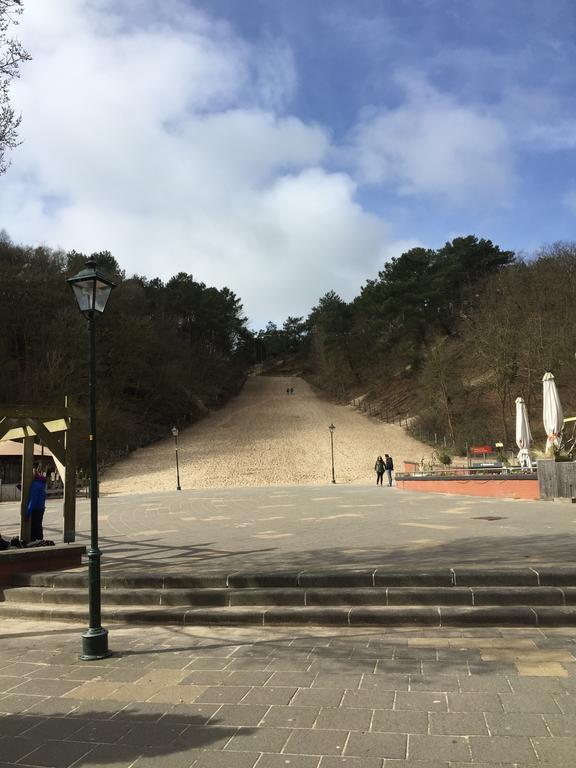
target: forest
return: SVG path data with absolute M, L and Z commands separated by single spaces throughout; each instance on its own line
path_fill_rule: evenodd
M 194 279 L 191 274 L 180 273 L 166 282 L 137 276 L 127 277 L 109 252 L 94 254 L 98 267 L 117 284 L 104 316 L 97 323 L 97 397 L 99 420 L 99 454 L 105 462 L 169 434 L 172 426 L 184 427 L 224 403 L 242 387 L 251 358 L 252 344 L 239 298 L 227 288 L 216 289 Z M 65 253 L 42 247 L 32 248 L 13 244 L 5 233 L 0 235 L 0 357 L 3 366 L 0 381 L 0 402 L 5 404 L 62 405 L 66 396 L 82 418 L 81 432 L 87 436 L 88 359 L 87 325 L 65 280 L 85 267 L 86 255 L 74 251 Z M 80 440 L 80 463 L 86 460 L 88 442 Z
M 274 371 L 283 359 L 293 360 L 307 378 L 339 402 L 362 402 L 362 407 L 376 417 L 405 424 L 416 437 L 461 454 L 469 444 L 502 442 L 507 449 L 515 446 L 515 398 L 521 396 L 526 400 L 535 439 L 543 438 L 541 378 L 546 370 L 554 372 L 566 416 L 576 415 L 576 243 L 559 243 L 543 248 L 530 259 L 503 250 L 490 241 L 471 235 L 454 239 L 438 250 L 415 248 L 386 263 L 375 279 L 368 280 L 357 297 L 347 303 L 331 290 L 323 295 L 307 317 L 289 317 L 280 329 L 271 323 L 257 336 L 259 354 Z
M 298 373 L 339 403 L 357 402 L 373 416 L 405 425 L 416 437 L 461 454 L 469 444 L 501 441 L 507 448 L 514 449 L 515 397 L 525 397 L 535 438 L 543 436 L 541 421 L 541 380 L 545 370 L 554 372 L 566 415 L 576 414 L 576 243 L 558 243 L 542 249 L 530 260 L 471 234 L 449 242 L 439 249 L 414 248 L 386 263 L 375 278 L 367 281 L 353 301 L 346 302 L 333 291 L 325 292 L 306 318 L 291 316 L 279 328 L 272 322 L 256 334 L 248 329 L 240 299 L 229 288 L 215 289 L 182 272 L 167 281 L 126 275 L 109 251 L 93 254 L 100 269 L 117 283 L 104 317 L 98 324 L 98 399 L 100 456 L 105 463 L 169 434 L 172 426 L 185 427 L 222 405 L 240 389 L 255 363 L 263 373 Z M 66 279 L 84 267 L 86 254 L 15 245 L 6 234 L 0 234 L 0 356 L 4 367 L 0 383 L 0 402 L 7 404 L 57 405 L 67 397 L 80 415 L 82 428 L 87 436 L 88 343 L 86 323 L 78 311 Z M 80 463 L 86 460 L 87 441 L 81 441 Z

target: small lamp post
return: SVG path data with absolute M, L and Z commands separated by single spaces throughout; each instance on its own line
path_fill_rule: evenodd
M 179 471 L 178 443 L 178 439 L 179 431 L 175 425 L 171 430 L 175 440 L 176 469 L 177 479 L 177 490 L 180 491 L 181 489 Z
M 335 427 L 333 422 L 329 427 L 331 442 L 331 453 L 332 475 L 332 483 L 335 483 L 334 456 L 334 447 L 333 438 Z
M 108 630 L 101 628 L 101 591 L 100 568 L 101 552 L 98 545 L 98 498 L 96 420 L 96 340 L 95 321 L 103 313 L 112 290 L 116 285 L 106 278 L 97 268 L 95 260 L 91 257 L 82 271 L 67 280 L 73 291 L 81 313 L 85 316 L 88 322 L 89 338 L 89 384 L 91 461 L 90 466 L 91 542 L 88 554 L 89 578 L 89 628 L 82 636 L 82 660 L 98 660 L 112 655 L 108 649 Z

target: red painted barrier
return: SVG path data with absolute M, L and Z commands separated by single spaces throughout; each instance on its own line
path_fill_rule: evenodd
M 442 493 L 489 497 L 536 500 L 540 498 L 539 484 L 536 476 L 524 478 L 508 477 L 495 478 L 491 477 L 453 478 L 433 478 L 427 479 L 415 477 L 408 478 L 396 477 L 396 484 L 399 489 L 431 493 Z

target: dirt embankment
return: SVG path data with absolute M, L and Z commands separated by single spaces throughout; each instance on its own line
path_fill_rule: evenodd
M 325 483 L 331 480 L 331 450 L 329 424 L 334 423 L 334 460 L 336 481 L 344 483 L 375 483 L 374 465 L 377 454 L 390 453 L 397 467 L 401 470 L 403 459 L 418 459 L 431 453 L 431 448 L 408 436 L 403 428 L 371 419 L 353 407 L 334 404 L 323 400 L 302 378 L 285 376 L 271 377 L 250 377 L 241 393 L 224 408 L 180 433 L 178 441 L 181 486 L 185 489 L 232 486 L 257 486 Z M 102 478 L 101 487 L 102 493 L 128 493 L 176 489 L 175 443 L 172 436 L 163 441 L 139 450 L 110 468 Z M 287 388 L 293 388 L 294 394 L 287 394 Z

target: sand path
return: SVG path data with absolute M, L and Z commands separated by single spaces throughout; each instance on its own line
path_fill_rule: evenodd
M 354 407 L 333 404 L 324 400 L 302 379 L 295 377 L 274 377 L 258 376 L 249 378 L 241 393 L 224 408 L 191 427 L 181 431 L 178 441 L 181 485 L 182 489 L 302 484 L 320 484 L 331 481 L 331 455 L 329 425 L 334 423 L 334 458 L 336 482 L 341 483 L 375 483 L 374 465 L 377 454 L 391 453 L 399 470 L 404 459 L 418 459 L 431 453 L 431 448 L 412 438 L 399 426 L 379 422 L 357 411 Z M 101 480 L 101 493 L 132 493 L 176 489 L 175 440 L 171 437 L 135 452 L 106 471 Z M 294 387 L 294 395 L 286 395 L 287 387 Z

